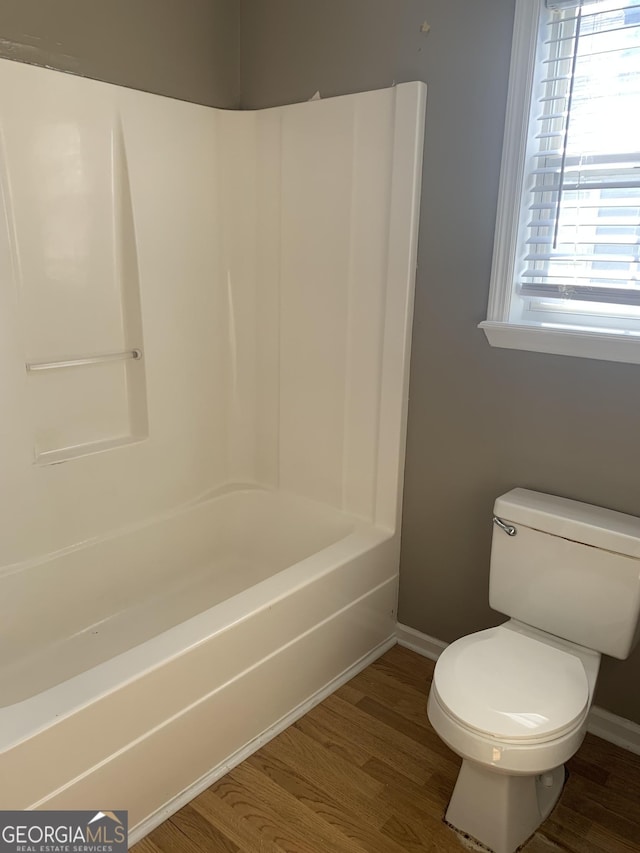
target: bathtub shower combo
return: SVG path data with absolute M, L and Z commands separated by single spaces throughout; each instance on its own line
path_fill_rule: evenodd
M 425 91 L 422 83 L 254 112 L 225 112 L 4 60 L 0 62 L 0 385 L 2 395 L 0 585 L 0 802 L 2 809 L 128 808 L 133 841 L 394 642 L 401 492 Z

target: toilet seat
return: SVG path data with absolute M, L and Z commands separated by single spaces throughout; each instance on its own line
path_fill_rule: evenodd
M 463 727 L 504 742 L 531 743 L 552 740 L 579 726 L 586 716 L 590 698 L 589 682 L 583 663 L 577 655 L 501 626 L 467 636 L 448 646 L 439 658 L 434 674 L 432 687 L 441 706 Z

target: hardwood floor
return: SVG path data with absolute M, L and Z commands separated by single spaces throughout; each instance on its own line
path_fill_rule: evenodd
M 135 853 L 246 853 L 402 853 L 425 850 L 434 853 L 460 853 L 466 846 L 441 820 L 457 775 L 459 759 L 441 742 L 428 723 L 425 709 L 428 684 L 435 664 L 398 645 L 264 747 L 226 775 L 132 848 Z M 640 758 L 590 735 L 569 765 L 570 776 L 559 803 L 549 819 L 523 849 L 523 853 L 622 853 L 640 850 Z

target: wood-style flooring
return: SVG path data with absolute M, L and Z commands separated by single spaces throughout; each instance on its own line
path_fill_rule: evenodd
M 410 850 L 437 853 L 461 853 L 466 845 L 442 820 L 458 772 L 459 760 L 439 739 L 426 719 L 426 696 L 434 664 L 398 645 L 200 795 L 131 849 L 136 853 L 324 853 L 405 853 Z M 570 775 L 556 810 L 523 849 L 524 853 L 623 853 L 640 850 L 640 757 L 590 735 L 568 766 Z

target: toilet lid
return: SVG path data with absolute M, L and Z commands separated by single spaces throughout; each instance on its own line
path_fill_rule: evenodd
M 447 710 L 465 726 L 502 739 L 544 739 L 558 736 L 578 723 L 588 710 L 589 686 L 584 666 L 577 656 L 504 627 L 498 627 L 467 636 L 448 646 L 438 660 L 433 679 L 437 697 Z

